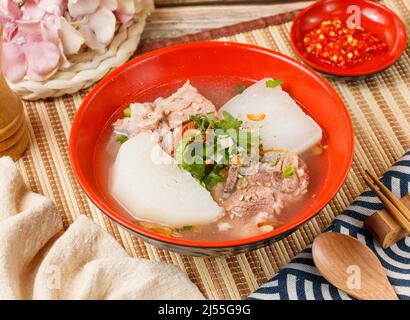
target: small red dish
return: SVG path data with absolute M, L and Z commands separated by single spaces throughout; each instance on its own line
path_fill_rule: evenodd
M 405 26 L 398 16 L 388 8 L 374 1 L 368 0 L 322 0 L 315 3 L 301 11 L 296 17 L 291 28 L 290 37 L 292 46 L 297 55 L 307 64 L 319 71 L 329 74 L 341 76 L 361 76 L 375 73 L 384 70 L 398 60 L 406 47 L 407 38 Z M 381 40 L 387 44 L 388 48 L 387 52 L 377 55 L 366 61 L 347 67 L 343 67 L 333 66 L 308 53 L 303 44 L 303 37 L 310 31 L 320 25 L 322 21 L 338 18 L 345 22 L 352 13 L 347 11 L 351 5 L 353 9 L 360 8 L 361 26 L 376 36 Z
M 353 155 L 353 131 L 351 121 L 347 110 L 339 96 L 325 80 L 298 62 L 282 54 L 266 49 L 245 44 L 221 42 L 197 42 L 164 48 L 139 56 L 106 76 L 85 98 L 74 119 L 70 137 L 70 153 L 74 171 L 82 187 L 91 200 L 107 215 L 123 227 L 144 240 L 161 247 L 186 254 L 197 255 L 214 255 L 238 253 L 257 248 L 279 240 L 316 215 L 332 198 L 343 184 L 350 167 Z M 103 134 L 109 130 L 121 111 L 132 102 L 156 98 L 184 83 L 188 78 L 195 86 L 210 78 L 244 81 L 250 84 L 266 77 L 273 77 L 283 79 L 283 87 L 299 104 L 325 131 L 327 148 L 323 154 L 323 164 L 321 168 L 320 183 L 317 188 L 316 195 L 302 213 L 289 222 L 271 232 L 252 237 L 228 241 L 195 241 L 164 236 L 139 226 L 114 200 L 101 184 L 101 177 L 107 174 L 107 168 L 101 167 L 101 150 L 105 147 Z

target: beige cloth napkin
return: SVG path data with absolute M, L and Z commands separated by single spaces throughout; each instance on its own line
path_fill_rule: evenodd
M 28 191 L 18 170 L 10 158 L 0 158 L 0 299 L 204 299 L 198 289 L 178 267 L 148 260 L 129 257 L 122 247 L 108 234 L 103 231 L 88 218 L 82 215 L 64 232 L 61 219 L 53 202 L 45 197 Z

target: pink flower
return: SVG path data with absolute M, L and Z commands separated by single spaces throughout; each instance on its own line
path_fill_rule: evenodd
M 86 45 L 92 49 L 103 53 L 107 46 L 113 39 L 117 22 L 113 10 L 117 9 L 118 4 L 117 0 L 68 0 L 68 10 L 71 16 L 76 19 L 83 18 L 83 23 L 80 24 L 78 29 L 84 36 Z
M 62 0 L 25 0 L 22 10 L 15 1 L 10 1 L 0 0 L 0 13 L 3 17 L 3 22 L 5 26 L 3 40 L 4 41 L 2 54 L 3 60 L 2 68 L 7 79 L 12 82 L 16 82 L 22 80 L 26 75 L 29 79 L 41 81 L 49 77 L 62 66 L 67 63 L 66 59 L 63 52 L 59 36 L 58 16 L 62 14 L 65 8 Z
M 0 20 L 4 26 L 2 55 L 3 59 L 2 68 L 7 79 L 12 82 L 18 82 L 26 77 L 31 80 L 40 81 L 47 79 L 61 68 L 67 68 L 70 64 L 67 57 L 77 54 L 85 46 L 103 53 L 112 40 L 118 23 L 125 23 L 129 21 L 142 11 L 153 7 L 153 0 L 23 0 L 0 0 Z
M 51 30 L 43 21 L 30 22 L 20 20 L 16 22 L 18 27 L 18 31 L 14 36 L 11 41 L 3 43 L 3 71 L 7 79 L 12 82 L 16 82 L 22 80 L 26 74 L 29 79 L 40 81 L 45 79 L 52 75 L 60 66 L 63 58 L 58 45 L 58 38 L 55 30 Z

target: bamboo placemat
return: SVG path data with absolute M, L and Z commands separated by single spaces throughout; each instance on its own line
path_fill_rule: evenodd
M 227 258 L 201 258 L 184 256 L 156 248 L 137 239 L 118 227 L 96 208 L 82 191 L 75 177 L 70 164 L 68 148 L 70 126 L 76 111 L 87 91 L 82 91 L 77 94 L 56 99 L 25 103 L 25 109 L 30 121 L 30 148 L 18 163 L 24 177 L 33 191 L 47 195 L 55 201 L 67 228 L 81 213 L 90 216 L 99 225 L 114 236 L 130 255 L 176 264 L 186 271 L 190 278 L 209 299 L 240 299 L 245 297 L 275 273 L 300 251 L 349 204 L 364 188 L 361 174 L 365 168 L 373 167 L 378 174 L 382 173 L 410 147 L 410 50 L 408 46 L 406 51 L 399 61 L 386 71 L 364 79 L 350 80 L 335 79 L 329 81 L 342 97 L 349 110 L 355 130 L 355 153 L 352 168 L 343 187 L 331 202 L 321 211 L 319 215 L 286 239 L 259 250 Z M 179 42 L 211 39 L 221 41 L 234 41 L 253 44 L 277 50 L 293 57 L 288 36 L 294 13 L 289 13 L 185 37 L 145 45 L 141 48 L 144 51 Z M 382 2 L 396 12 L 402 19 L 410 32 L 410 4 L 408 0 L 387 0 Z

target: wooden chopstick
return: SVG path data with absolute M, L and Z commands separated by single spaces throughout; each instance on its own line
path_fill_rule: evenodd
M 394 195 L 374 174 L 369 172 L 368 170 L 365 170 L 365 172 L 373 181 L 380 189 L 385 196 L 401 211 L 404 216 L 409 222 L 410 224 L 410 210 L 396 197 Z
M 410 234 L 410 224 L 405 217 L 397 207 L 379 190 L 376 187 L 372 182 L 367 176 L 364 176 L 364 180 L 373 191 L 380 199 L 385 206 L 386 208 L 403 228 L 406 232 Z

